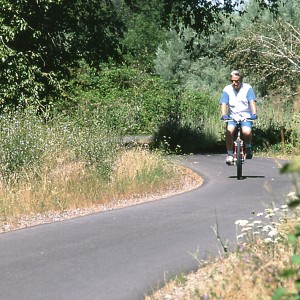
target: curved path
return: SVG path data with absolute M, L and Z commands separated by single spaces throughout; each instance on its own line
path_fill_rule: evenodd
M 189 192 L 136 206 L 92 215 L 69 220 L 20 230 L 0 235 L 0 268 L 1 272 L 0 289 L 0 299 L 7 300 L 95 300 L 140 300 L 145 295 L 171 277 L 182 272 L 187 272 L 197 268 L 198 264 L 193 255 L 197 253 L 199 259 L 205 258 L 206 253 L 217 253 L 219 245 L 211 227 L 216 224 L 216 215 L 222 239 L 230 241 L 233 247 L 235 239 L 235 220 L 251 217 L 251 212 L 261 212 L 273 201 L 279 205 L 283 203 L 283 197 L 292 189 L 288 177 L 279 174 L 277 165 L 273 159 L 255 158 L 244 165 L 245 180 L 235 180 L 236 169 L 225 165 L 225 155 L 205 156 L 197 155 L 182 158 L 182 163 L 201 174 L 205 181 L 201 187 Z

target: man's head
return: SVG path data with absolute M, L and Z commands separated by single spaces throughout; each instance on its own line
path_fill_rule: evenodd
M 235 70 L 233 71 L 232 71 L 230 75 L 230 79 L 232 83 L 232 85 L 235 90 L 239 90 L 241 86 L 243 81 L 243 77 L 241 73 L 242 72 L 240 72 L 236 70 Z

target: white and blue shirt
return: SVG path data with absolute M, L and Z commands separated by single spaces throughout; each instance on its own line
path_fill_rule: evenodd
M 243 83 L 238 91 L 235 90 L 232 85 L 227 85 L 223 90 L 220 101 L 220 105 L 224 104 L 228 105 L 228 110 L 229 108 L 228 114 L 231 118 L 235 119 L 239 119 L 250 118 L 251 111 L 249 103 L 252 100 L 256 101 L 256 97 L 252 87 L 248 83 Z

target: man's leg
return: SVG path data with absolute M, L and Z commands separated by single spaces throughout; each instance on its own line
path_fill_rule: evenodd
M 233 141 L 235 129 L 235 125 L 231 124 L 228 124 L 226 130 L 226 135 L 225 139 L 226 143 L 227 153 L 226 164 L 231 165 L 233 164 Z
M 251 124 L 247 124 L 243 126 L 242 127 L 242 131 L 245 144 L 246 154 L 246 159 L 252 159 L 253 156 L 252 151 L 252 126 L 251 128 L 252 122 Z

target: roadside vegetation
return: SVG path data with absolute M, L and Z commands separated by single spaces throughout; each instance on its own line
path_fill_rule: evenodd
M 98 118 L 90 119 L 80 118 L 80 124 L 71 120 L 57 118 L 54 122 L 47 122 L 35 113 L 37 112 L 29 109 L 24 111 L 4 114 L 0 121 L 0 135 L 2 142 L 0 148 L 1 183 L 0 188 L 0 224 L 12 224 L 25 216 L 51 213 L 103 205 L 136 197 L 144 197 L 155 194 L 164 194 L 168 192 L 182 189 L 186 185 L 185 180 L 189 177 L 193 181 L 192 174 L 188 174 L 187 170 L 179 166 L 176 161 L 163 156 L 162 152 L 154 151 L 150 152 L 147 145 L 126 146 L 123 140 L 115 131 L 108 128 L 101 123 Z
M 271 205 L 263 211 L 254 213 L 252 217 L 247 220 L 236 220 L 236 248 L 232 249 L 224 248 L 224 240 L 220 244 L 219 257 L 199 258 L 196 253 L 195 258 L 199 263 L 199 270 L 190 274 L 180 274 L 176 276 L 162 288 L 145 297 L 145 300 L 161 300 L 165 299 L 176 300 L 186 300 L 197 299 L 201 300 L 234 299 L 253 299 L 294 300 L 299 299 L 300 287 L 300 276 L 299 269 L 300 265 L 299 244 L 300 227 L 299 225 L 300 215 L 300 157 L 281 167 L 281 172 L 289 174 L 295 187 L 294 191 L 290 192 L 281 203 L 285 203 L 279 207 Z
M 224 124 L 220 121 L 219 100 L 222 89 L 228 82 L 228 75 L 232 69 L 240 69 L 245 75 L 244 81 L 252 84 L 257 95 L 258 117 L 254 127 L 254 155 L 266 155 L 292 159 L 300 154 L 300 5 L 298 1 L 229 0 L 201 1 L 183 0 L 179 1 L 167 0 L 95 0 L 86 5 L 82 1 L 48 0 L 34 2 L 10 0 L 0 0 L 2 9 L 0 15 L 0 223 L 11 224 L 26 216 L 86 208 L 170 190 L 180 190 L 191 175 L 176 162 L 171 154 L 212 153 L 225 153 Z M 201 266 L 212 282 L 205 281 L 206 287 L 189 290 L 180 297 L 187 299 L 235 298 L 234 294 L 241 291 L 246 299 L 249 292 L 269 282 L 267 294 L 286 283 L 279 275 L 281 266 L 287 262 L 291 251 L 297 254 L 299 228 L 294 230 L 294 245 L 287 242 L 285 230 L 299 221 L 296 208 L 278 226 L 272 228 L 282 232 L 280 241 L 268 243 L 255 235 L 235 253 L 221 257 L 217 264 Z M 149 143 L 140 145 L 124 142 L 128 136 L 148 136 Z M 233 281 L 228 295 L 224 294 L 229 275 L 220 278 L 219 273 L 224 273 L 233 271 L 238 282 Z M 248 279 L 247 292 L 240 289 L 241 278 Z M 279 290 L 276 299 L 287 299 L 285 291 Z M 294 281 L 298 272 L 287 272 L 290 282 Z M 285 171 L 295 173 L 291 164 Z M 266 262 L 271 253 L 276 260 Z M 294 196 L 299 200 L 299 190 Z M 183 274 L 179 279 L 187 281 Z M 248 274 L 247 265 L 253 272 Z

